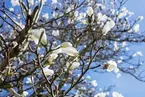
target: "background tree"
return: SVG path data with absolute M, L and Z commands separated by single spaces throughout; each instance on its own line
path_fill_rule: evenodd
M 118 71 L 122 71 L 130 74 L 140 81 L 144 81 L 144 79 L 140 76 L 141 74 L 136 75 L 136 71 L 142 64 L 140 59 L 136 64 L 132 61 L 133 57 L 137 55 L 142 56 L 142 53 L 140 52 L 133 53 L 128 51 L 129 49 L 127 44 L 144 42 L 145 38 L 144 33 L 139 33 L 139 22 L 144 18 L 140 16 L 136 19 L 133 18 L 133 12 L 129 12 L 123 5 L 125 4 L 127 0 L 58 0 L 11 0 L 10 4 L 8 0 L 4 0 L 0 2 L 0 45 L 0 87 L 4 96 L 11 96 L 13 95 L 17 97 L 30 96 L 34 97 L 38 96 L 59 97 L 69 96 L 94 97 L 108 97 L 107 91 L 110 89 L 104 91 L 104 93 L 99 93 L 96 81 L 91 81 L 89 76 L 86 76 L 89 71 L 93 72 L 113 72 L 119 75 Z M 123 96 L 117 92 L 113 92 L 112 97 L 116 97 L 116 95 Z M 130 68 L 130 63 L 134 67 Z M 6 90 L 6 94 L 4 93 Z

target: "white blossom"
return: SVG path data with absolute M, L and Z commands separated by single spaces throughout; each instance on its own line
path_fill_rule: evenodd
M 103 14 L 99 12 L 98 14 L 97 12 L 97 20 L 98 22 L 105 21 L 106 21 L 108 17 L 105 15 L 101 15 Z
M 111 9 L 111 14 L 114 15 L 115 13 L 115 9 Z
M 80 12 L 82 13 L 78 13 L 77 21 L 78 20 L 80 20 L 84 18 L 85 16 L 86 18 L 86 13 Z M 77 16 L 77 13 L 76 14 Z
M 89 75 L 84 78 L 88 79 L 91 79 L 91 77 Z
M 139 52 L 136 52 L 138 56 L 143 56 L 142 52 L 138 51 Z
M 58 54 L 53 53 L 49 55 L 48 61 L 51 62 L 57 58 L 58 56 Z
M 122 63 L 122 60 L 117 60 L 117 63 Z
M 127 47 L 124 49 L 127 51 L 131 50 Z
M 82 20 L 82 22 L 85 26 L 87 23 L 88 25 L 87 20 Z
M 80 63 L 78 62 L 73 62 L 71 65 L 71 69 L 74 69 L 80 66 Z
M 106 97 L 108 95 L 105 93 L 101 92 L 97 94 L 93 97 Z
M 37 44 L 38 44 L 41 34 L 43 33 L 41 40 L 41 43 L 44 45 L 48 44 L 47 43 L 47 37 L 45 31 L 45 29 L 43 28 L 39 28 L 41 29 L 32 29 L 30 33 L 33 35 L 30 36 L 33 41 Z
M 129 13 L 127 9 L 125 8 L 127 7 L 124 7 L 120 10 L 122 11 L 118 14 L 118 18 L 121 18 L 125 16 Z
M 132 30 L 134 29 L 130 29 L 126 32 L 130 32 L 129 33 L 134 31 Z
M 54 18 L 58 17 L 58 13 L 55 11 L 54 10 L 52 15 Z
M 139 56 L 143 56 L 142 52 L 139 51 L 135 53 L 132 55 L 134 57 L 138 55 Z
M 130 17 L 135 14 L 133 13 L 135 12 L 128 12 L 128 16 L 129 15 L 128 17 Z
M 142 16 L 138 16 L 138 20 L 141 21 L 145 18 Z
M 107 21 L 102 30 L 104 36 L 105 35 L 115 26 L 115 24 L 113 20 L 112 20 L 108 21 Z
M 114 42 L 114 51 L 117 51 L 119 48 L 118 44 L 116 43 L 118 42 Z
M 67 47 L 65 48 L 61 48 L 62 51 L 61 52 L 71 56 L 77 56 L 78 54 L 78 50 L 77 52 L 76 48 L 72 47 Z
M 131 65 L 129 68 L 133 69 L 134 67 Z
M 47 66 L 43 68 L 44 74 L 47 76 L 52 76 L 54 73 L 54 71 L 50 69 L 49 70 L 49 66 Z
M 88 7 L 87 10 L 87 12 L 88 16 L 92 16 L 93 12 L 93 11 L 92 7 Z
M 96 81 L 97 80 L 93 80 L 92 79 L 91 84 L 95 87 L 98 85 Z
M 135 24 L 137 25 L 134 25 L 133 30 L 133 32 L 138 32 L 139 30 L 140 25 L 139 24 Z
M 52 33 L 53 36 L 59 36 L 59 30 L 53 30 Z
M 34 5 L 34 0 L 28 0 L 29 4 Z
M 52 4 L 56 4 L 57 2 L 57 0 L 52 0 Z
M 125 97 L 120 94 L 121 93 L 115 92 L 113 92 L 112 95 L 112 97 Z
M 23 96 L 25 97 L 29 95 L 30 94 L 26 91 L 23 91 Z
M 121 77 L 121 74 L 119 72 L 116 77 L 119 78 Z
M 76 19 L 79 15 L 79 12 L 77 11 L 76 12 L 75 10 L 74 15 Z
M 11 3 L 13 7 L 18 6 L 20 5 L 19 0 L 11 0 Z
M 122 42 L 122 47 L 125 47 L 127 45 L 126 42 Z
M 111 60 L 110 60 L 107 62 L 108 66 L 107 71 L 109 72 L 113 71 L 117 73 L 119 70 L 117 67 L 117 63 L 115 61 Z
M 62 47 L 60 48 L 70 47 L 74 46 L 69 42 L 63 42 L 60 46 Z
M 27 77 L 26 82 L 27 84 L 31 84 L 33 82 L 34 78 L 32 77 L 33 78 Z
M 120 56 L 120 59 L 123 60 L 124 59 L 123 56 Z
M 49 19 L 49 15 L 50 14 L 46 13 L 42 15 L 42 19 L 43 17 L 46 21 L 47 20 Z
M 134 57 L 138 55 L 136 54 L 135 52 L 132 56 Z
M 127 8 L 126 7 L 122 7 L 121 10 L 122 11 L 127 11 Z
M 65 42 L 63 43 L 57 47 L 55 47 L 59 49 L 53 51 L 53 53 L 60 54 L 58 53 L 63 53 L 68 55 L 71 56 L 78 56 L 78 50 L 77 52 L 76 48 L 72 47 L 72 44 L 69 42 Z
M 10 11 L 14 12 L 14 8 L 9 8 Z

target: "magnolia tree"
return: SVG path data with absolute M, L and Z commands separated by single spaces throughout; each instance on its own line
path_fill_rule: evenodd
M 121 76 L 119 72 L 123 72 L 128 73 L 133 76 L 140 81 L 144 81 L 142 74 L 143 73 L 137 74 L 136 71 L 142 64 L 141 60 L 139 60 L 142 54 L 139 50 L 135 53 L 131 52 L 129 48 L 131 43 L 138 43 L 145 42 L 145 37 L 144 33 L 139 32 L 139 23 L 143 18 L 142 16 L 136 17 L 133 15 L 134 13 L 129 11 L 123 6 L 127 0 L 57 0 L 1 0 L 0 5 L 0 83 L 1 95 L 6 96 L 23 97 L 27 96 L 34 97 L 40 96 L 45 97 L 62 97 L 66 96 L 71 97 L 106 97 L 110 96 L 115 97 L 123 97 L 120 93 L 114 92 L 109 94 L 109 89 L 100 91 L 98 89 L 97 82 L 96 80 L 92 80 L 88 73 L 90 70 L 92 74 L 96 72 L 109 72 L 107 73 L 113 72 L 119 77 Z M 132 61 L 136 55 L 138 58 L 137 62 Z

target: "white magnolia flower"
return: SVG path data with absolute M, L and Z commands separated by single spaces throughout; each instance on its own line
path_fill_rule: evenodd
M 139 51 L 135 53 L 132 55 L 134 57 L 138 55 L 139 56 L 143 56 L 142 52 Z
M 107 71 L 109 72 L 113 71 L 117 73 L 119 70 L 117 67 L 117 63 L 115 61 L 111 60 L 106 63 L 108 64 Z
M 112 9 L 110 10 L 112 15 L 114 15 L 116 10 L 114 9 Z
M 115 92 L 113 92 L 112 95 L 112 97 L 125 97 L 120 94 L 121 93 Z
M 59 54 L 60 53 L 64 53 L 70 56 L 78 56 L 78 50 L 77 52 L 76 48 L 72 47 L 72 44 L 69 42 L 65 42 L 63 43 L 57 47 L 58 49 L 53 51 L 53 53 Z
M 42 15 L 42 19 L 43 17 L 46 21 L 47 20 L 49 19 L 49 15 L 50 14 L 46 13 Z
M 142 16 L 138 16 L 138 20 L 141 21 L 145 18 Z
M 135 52 L 132 56 L 134 57 L 138 55 L 136 54 Z
M 89 80 L 90 79 L 92 78 L 88 75 L 89 76 L 84 77 Z
M 133 13 L 135 12 L 128 12 L 128 16 L 129 15 L 128 17 L 130 17 L 135 14 Z
M 124 49 L 127 51 L 131 50 L 127 47 Z
M 117 51 L 119 48 L 118 44 L 116 43 L 118 42 L 114 42 L 114 51 Z
M 56 4 L 57 2 L 57 0 L 52 0 L 52 4 Z
M 92 16 L 93 12 L 93 11 L 92 7 L 88 7 L 87 10 L 87 12 L 88 16 Z
M 93 97 L 106 97 L 107 94 L 102 92 L 97 94 Z
M 15 6 L 19 6 L 20 5 L 19 0 L 11 0 L 11 3 L 13 7 Z
M 59 16 L 59 14 L 55 11 L 54 10 L 52 16 L 55 18 Z
M 34 0 L 28 0 L 29 4 L 34 5 Z
M 102 21 L 106 21 L 108 17 L 105 15 L 101 15 L 103 14 L 99 12 L 97 15 L 97 21 L 100 22 Z
M 65 48 L 61 48 L 61 52 L 71 56 L 78 56 L 78 50 L 77 52 L 76 48 L 72 47 L 67 47 Z
M 57 58 L 58 56 L 58 54 L 53 53 L 49 55 L 48 61 L 51 62 Z
M 74 69 L 80 66 L 80 63 L 78 62 L 73 62 L 71 65 L 71 69 Z
M 84 19 L 82 18 L 86 17 L 86 13 L 80 12 L 82 13 L 77 13 L 76 11 L 76 19 L 79 20 Z
M 10 11 L 14 12 L 14 8 L 9 8 Z
M 122 12 L 119 13 L 118 18 L 121 18 L 127 15 L 129 12 L 124 6 L 121 10 Z M 130 14 L 132 14 L 131 12 Z
M 112 20 L 108 21 L 107 22 L 104 26 L 102 30 L 103 34 L 104 35 L 105 35 L 115 26 L 115 22 Z
M 118 17 L 119 19 L 127 15 L 125 14 L 127 13 L 121 12 L 123 13 L 119 13 Z
M 139 30 L 140 25 L 138 24 L 136 24 L 133 28 L 133 32 L 138 32 Z
M 26 82 L 27 84 L 31 84 L 33 82 L 34 78 L 32 77 L 33 78 L 27 77 Z
M 47 76 L 52 76 L 54 73 L 54 71 L 50 69 L 49 70 L 49 66 L 47 66 L 43 68 L 44 74 Z
M 95 87 L 98 85 L 96 81 L 97 80 L 93 80 L 92 82 L 91 80 L 91 84 Z
M 121 74 L 119 73 L 115 76 L 118 78 L 122 77 L 121 76 Z
M 124 11 L 122 12 L 127 11 L 128 11 L 126 7 L 122 7 L 121 11 Z
M 53 30 L 52 33 L 53 36 L 59 36 L 59 30 Z
M 60 46 L 62 47 L 60 48 L 70 47 L 74 46 L 69 42 L 63 42 Z
M 131 65 L 129 68 L 133 69 L 134 67 Z
M 125 47 L 127 45 L 126 42 L 122 42 L 122 47 Z
M 139 56 L 143 56 L 142 52 L 139 51 L 135 53 L 138 55 Z
M 122 60 L 117 60 L 117 63 L 122 63 Z
M 43 28 L 39 28 L 41 29 L 32 29 L 30 33 L 32 34 L 31 37 L 32 40 L 37 44 L 38 44 L 41 34 L 43 33 L 41 40 L 41 43 L 44 45 L 48 44 L 47 43 L 47 37 L 45 31 L 45 29 Z
M 77 18 L 79 15 L 79 13 L 76 9 L 74 13 L 75 18 Z
M 88 24 L 87 21 L 88 20 L 81 20 L 81 21 L 84 25 Z
M 29 95 L 30 94 L 26 91 L 23 91 L 23 96 L 25 97 Z

